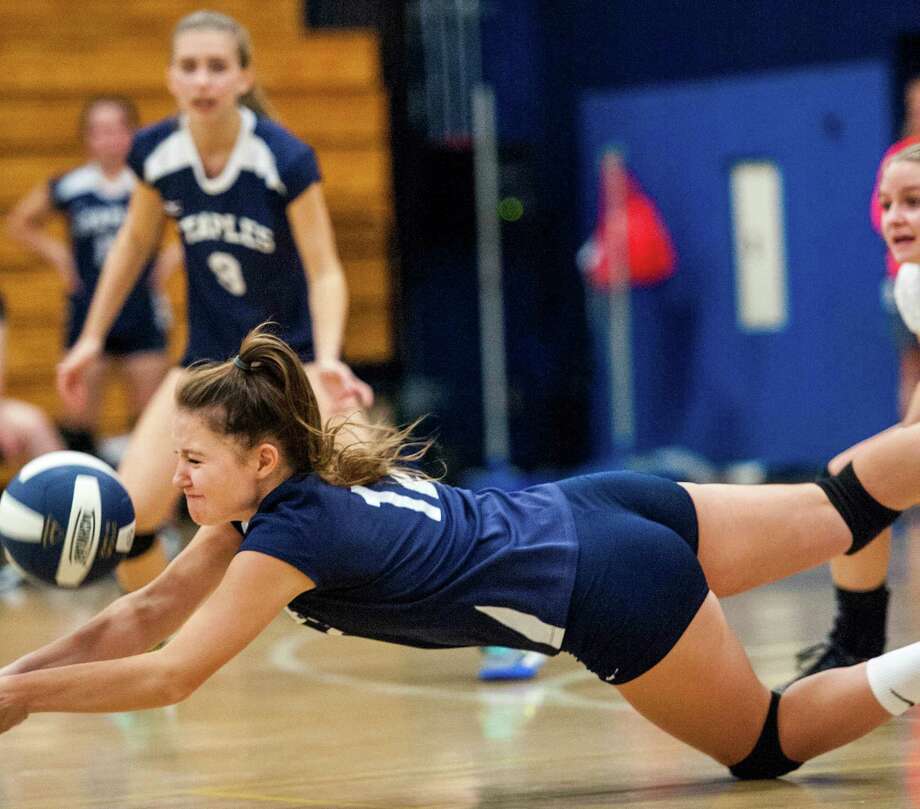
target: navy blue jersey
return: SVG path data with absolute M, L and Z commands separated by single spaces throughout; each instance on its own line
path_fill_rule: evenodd
M 317 586 L 292 600 L 288 609 L 299 622 L 325 632 L 342 633 L 426 648 L 440 648 L 479 645 L 502 645 L 554 654 L 561 648 L 577 564 L 578 548 L 572 515 L 558 485 L 548 484 L 513 493 L 490 489 L 475 493 L 432 482 L 399 477 L 368 486 L 334 487 L 313 475 L 293 477 L 269 493 L 246 527 L 240 551 L 256 551 L 278 558 L 306 574 Z
M 156 189 L 162 198 L 164 212 L 177 221 L 184 247 L 188 282 L 189 340 L 184 365 L 199 359 L 222 360 L 235 353 L 246 333 L 266 319 L 279 323 L 281 335 L 304 360 L 312 358 L 312 336 L 306 277 L 286 216 L 287 205 L 321 177 L 313 150 L 274 122 L 256 117 L 249 109 L 241 108 L 242 123 L 238 139 L 223 171 L 214 178 L 207 177 L 184 118 L 171 118 L 137 132 L 128 162 L 138 177 Z
M 127 167 L 114 179 L 108 179 L 98 165 L 90 163 L 50 181 L 49 191 L 52 204 L 67 216 L 76 269 L 83 287 L 70 296 L 70 334 L 73 339 L 81 330 L 106 256 L 125 217 L 130 196 L 137 179 Z M 152 265 L 148 264 L 137 283 L 129 295 L 109 333 L 109 338 L 129 340 L 140 333 L 156 332 L 162 341 L 162 332 L 156 324 L 155 309 L 149 276 Z

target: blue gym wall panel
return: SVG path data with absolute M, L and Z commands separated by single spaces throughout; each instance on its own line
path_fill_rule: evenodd
M 599 160 L 608 146 L 621 148 L 628 166 L 660 208 L 673 237 L 680 262 L 674 279 L 634 296 L 633 335 L 637 450 L 679 443 L 719 463 L 756 457 L 776 466 L 821 464 L 844 446 L 895 420 L 896 358 L 879 304 L 879 284 L 883 276 L 883 247 L 868 223 L 868 204 L 878 160 L 888 143 L 891 115 L 887 65 L 873 60 L 769 71 L 722 79 L 683 81 L 584 94 L 580 107 L 581 232 L 589 234 L 596 214 Z M 729 185 L 730 167 L 743 159 L 773 160 L 783 177 L 789 316 L 786 328 L 774 333 L 747 333 L 737 326 Z M 597 446 L 609 446 L 609 415 L 595 396 Z

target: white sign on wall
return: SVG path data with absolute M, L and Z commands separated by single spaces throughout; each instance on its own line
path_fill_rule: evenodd
M 739 327 L 752 332 L 775 331 L 784 328 L 788 320 L 787 274 L 784 219 L 782 176 L 776 164 L 770 161 L 758 160 L 739 162 L 732 167 L 730 180 L 736 290 L 736 310 Z

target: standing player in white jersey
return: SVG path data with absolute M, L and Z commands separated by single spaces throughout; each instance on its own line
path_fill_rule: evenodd
M 58 385 L 66 400 L 86 397 L 85 371 L 99 354 L 115 315 L 159 237 L 165 216 L 177 220 L 184 249 L 188 283 L 189 340 L 182 367 L 201 359 L 220 359 L 232 354 L 247 331 L 264 320 L 273 320 L 304 362 L 326 416 L 352 412 L 371 403 L 372 392 L 340 359 L 347 306 L 346 281 L 337 253 L 313 149 L 260 114 L 263 109 L 254 90 L 249 33 L 231 17 L 202 10 L 179 20 L 173 35 L 168 85 L 179 107 L 179 115 L 140 131 L 128 159 L 140 180 L 132 196 L 128 214 L 109 255 L 81 335 L 59 368 Z M 177 495 L 170 482 L 174 460 L 169 449 L 175 389 L 184 372 L 179 368 L 171 370 L 137 425 L 119 470 L 136 506 L 138 534 L 134 544 L 147 551 L 121 565 L 118 575 L 125 590 L 142 586 L 162 569 L 166 561 L 154 533 L 170 512 Z
M 136 179 L 125 163 L 139 116 L 134 103 L 125 97 L 104 95 L 88 99 L 80 114 L 80 132 L 90 161 L 34 188 L 15 205 L 7 221 L 9 235 L 52 265 L 62 278 L 68 298 L 68 318 L 65 344 L 69 349 L 81 333 L 104 260 L 124 218 Z M 102 351 L 86 368 L 88 397 L 71 404 L 62 415 L 62 429 L 70 448 L 94 453 L 106 367 L 115 362 L 123 373 L 134 419 L 139 415 L 168 371 L 165 330 L 157 318 L 156 289 L 182 257 L 176 248 L 166 248 L 155 264 L 149 262 L 127 297 L 105 341 Z M 69 243 L 64 243 L 45 229 L 49 219 L 57 211 L 68 219 Z

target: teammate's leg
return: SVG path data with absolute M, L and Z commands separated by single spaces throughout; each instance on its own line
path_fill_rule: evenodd
M 138 418 L 159 388 L 170 368 L 169 358 L 164 351 L 142 351 L 124 355 L 119 358 L 122 370 L 127 381 L 129 398 L 131 405 L 132 418 Z
M 182 369 L 174 368 L 167 375 L 143 412 L 134 429 L 119 468 L 119 472 L 134 504 L 137 523 L 135 546 L 130 556 L 118 566 L 116 573 L 120 584 L 127 592 L 136 589 L 150 581 L 167 565 L 166 553 L 154 534 L 160 526 L 173 512 L 178 495 L 171 482 L 175 461 L 172 449 L 172 432 L 175 409 L 174 399 L 175 389 L 183 373 Z
M 870 544 L 855 554 L 835 557 L 830 563 L 831 575 L 835 590 L 836 614 L 833 627 L 825 641 L 802 651 L 798 657 L 800 671 L 797 678 L 838 666 L 852 665 L 881 654 L 885 649 L 889 594 L 887 579 L 891 549 L 891 532 L 889 528 Z M 920 423 L 920 389 L 911 371 L 909 388 L 905 388 L 905 379 L 902 372 L 901 402 L 902 426 Z M 838 473 L 852 457 L 859 444 L 834 458 L 827 466 L 832 473 Z M 916 338 L 908 333 L 909 339 L 915 344 L 903 354 L 920 358 L 920 351 L 916 346 Z M 915 372 L 920 374 L 920 359 L 918 359 Z

